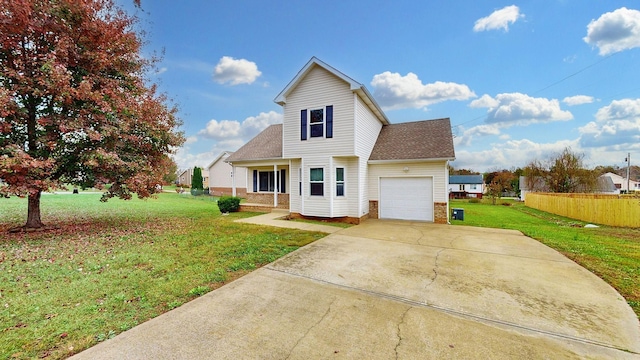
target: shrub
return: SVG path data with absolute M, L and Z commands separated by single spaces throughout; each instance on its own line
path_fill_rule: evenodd
M 231 196 L 224 196 L 219 199 L 217 203 L 221 213 L 235 212 L 238 211 L 240 202 L 240 198 Z
M 477 198 L 473 198 L 469 200 L 469 203 L 480 203 L 481 201 L 481 200 Z
M 209 195 L 209 188 L 203 189 L 191 188 L 190 191 L 191 195 L 196 196 L 205 195 Z

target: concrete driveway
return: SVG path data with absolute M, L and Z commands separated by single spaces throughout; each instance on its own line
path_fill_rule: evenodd
M 394 221 L 369 220 L 360 225 L 338 231 L 238 280 L 77 355 L 73 359 L 481 359 L 636 359 L 640 358 L 640 325 L 636 316 L 620 295 L 602 280 L 558 253 L 515 231 Z

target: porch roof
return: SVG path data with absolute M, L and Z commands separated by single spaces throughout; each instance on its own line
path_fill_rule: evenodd
M 282 124 L 276 124 L 270 126 L 256 136 L 235 152 L 228 157 L 225 161 L 232 163 L 242 161 L 250 161 L 274 159 L 282 159 Z

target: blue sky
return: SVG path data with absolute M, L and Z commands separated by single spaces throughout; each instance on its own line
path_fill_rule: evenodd
M 235 150 L 267 126 L 282 121 L 282 109 L 272 101 L 313 55 L 366 86 L 393 123 L 448 117 L 452 120 L 456 158 L 453 166 L 482 172 L 497 168 L 525 167 L 532 159 L 542 160 L 568 146 L 575 152 L 584 154 L 586 165 L 625 165 L 624 160 L 630 151 L 633 165 L 640 162 L 640 5 L 637 1 L 563 0 L 502 2 L 498 1 L 294 1 L 196 1 L 142 0 L 142 11 L 134 9 L 132 0 L 117 0 L 127 11 L 137 14 L 146 33 L 145 53 L 164 53 L 157 72 L 151 76 L 179 107 L 187 142 L 174 156 L 180 168 L 206 166 L 224 150 Z

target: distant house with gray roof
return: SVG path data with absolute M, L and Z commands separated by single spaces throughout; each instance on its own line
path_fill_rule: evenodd
M 447 223 L 449 211 L 448 191 L 449 185 L 448 162 L 456 159 L 449 118 L 392 124 L 370 93 L 363 85 L 314 57 L 302 69 L 274 100 L 283 107 L 283 123 L 269 126 L 226 159 L 233 167 L 243 167 L 247 169 L 246 203 L 253 207 L 264 206 L 288 209 L 292 216 L 342 219 L 356 223 L 368 217 L 375 218 L 417 220 Z
M 449 197 L 459 199 L 470 198 L 477 198 L 481 199 L 484 192 L 484 186 L 483 177 L 480 173 L 476 175 L 453 175 L 449 176 Z

